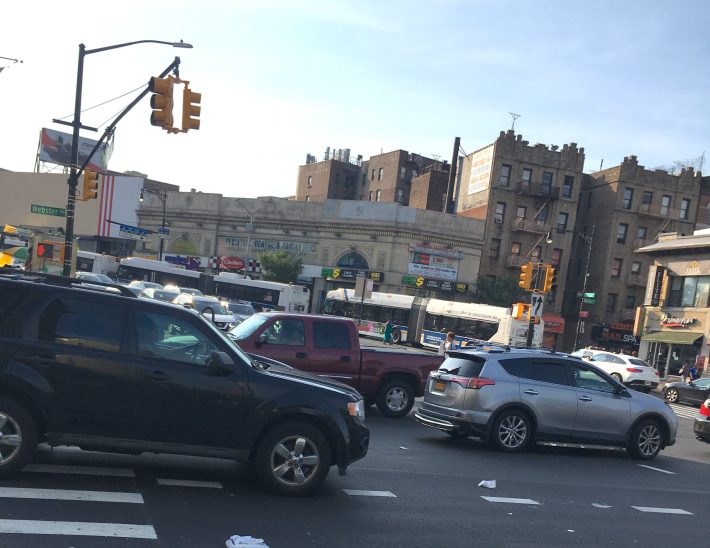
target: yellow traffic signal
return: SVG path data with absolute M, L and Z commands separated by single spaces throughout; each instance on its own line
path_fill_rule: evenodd
M 153 110 L 150 120 L 151 125 L 158 126 L 169 131 L 173 129 L 173 95 L 174 79 L 170 76 L 163 79 L 155 77 L 151 77 L 148 90 L 154 93 L 151 97 L 150 101 L 150 105 Z
M 182 131 L 186 132 L 191 129 L 199 130 L 200 126 L 200 122 L 199 118 L 201 110 L 200 104 L 201 102 L 201 94 L 194 92 L 186 85 L 183 92 L 183 103 L 182 126 Z
M 542 292 L 547 293 L 551 291 L 553 287 L 556 283 L 556 270 L 553 266 L 549 265 L 545 265 L 545 275 L 544 279 Z
M 97 198 L 98 188 L 99 173 L 95 172 L 85 169 L 83 173 L 83 186 L 82 199 L 85 201 Z
M 520 266 L 519 285 L 522 288 L 526 290 L 531 290 L 532 286 L 534 269 L 534 263 L 529 262 Z

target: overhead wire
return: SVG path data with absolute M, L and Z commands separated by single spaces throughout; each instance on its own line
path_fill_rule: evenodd
M 119 99 L 124 97 L 139 90 L 144 87 L 147 83 L 142 83 L 141 85 L 129 91 L 115 97 L 102 102 L 98 104 L 81 110 L 80 112 L 84 113 Z M 73 116 L 73 113 L 66 116 L 57 119 L 62 120 Z

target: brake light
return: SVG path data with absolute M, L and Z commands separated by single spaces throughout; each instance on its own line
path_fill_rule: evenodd
M 701 416 L 710 417 L 710 399 L 708 399 L 704 401 L 704 402 L 701 406 L 699 411 Z
M 630 367 L 628 367 L 625 369 L 629 372 L 634 373 L 642 373 L 643 371 L 643 369 Z
M 464 388 L 469 389 L 479 389 L 484 386 L 491 385 L 495 385 L 495 381 L 491 379 L 475 377 L 471 378 L 465 377 L 452 377 L 449 381 L 458 384 Z

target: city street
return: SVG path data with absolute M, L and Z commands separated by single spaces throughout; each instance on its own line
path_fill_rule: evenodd
M 263 538 L 269 546 L 624 546 L 668 546 L 680 540 L 689 545 L 701 546 L 707 543 L 706 528 L 696 526 L 710 519 L 707 494 L 710 483 L 710 446 L 695 441 L 692 431 L 693 408 L 676 405 L 680 418 L 678 443 L 649 463 L 633 461 L 623 451 L 540 446 L 521 454 L 509 455 L 492 451 L 475 439 L 459 441 L 417 424 L 411 414 L 400 420 L 385 419 L 374 409 L 367 411 L 372 438 L 369 456 L 352 466 L 345 478 L 332 471 L 321 494 L 305 499 L 279 498 L 265 492 L 246 466 L 218 460 L 150 455 L 137 457 L 85 452 L 69 448 L 39 451 L 32 466 L 17 476 L 0 483 L 0 547 L 71 546 L 75 547 L 222 546 L 233 533 Z M 78 521 L 85 536 L 60 536 L 62 530 L 75 528 Z M 496 480 L 496 489 L 477 487 L 480 480 Z

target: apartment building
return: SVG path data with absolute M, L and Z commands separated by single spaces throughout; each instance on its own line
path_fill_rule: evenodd
M 595 294 L 593 301 L 582 305 L 586 318 L 584 332 L 579 334 L 578 346 L 591 344 L 629 351 L 638 350 L 638 338 L 633 335 L 633 326 L 636 309 L 643 304 L 651 260 L 648 254 L 636 253 L 638 249 L 651 245 L 664 233 L 674 232 L 683 235 L 691 235 L 698 216 L 701 193 L 701 175 L 692 168 L 684 168 L 677 175 L 661 169 L 650 170 L 639 164 L 636 156 L 629 156 L 619 165 L 584 176 L 582 185 L 577 227 L 580 232 L 592 235 L 591 259 L 586 269 L 586 246 L 580 244 L 572 261 L 572 288 L 580 288 L 587 273 L 586 292 Z M 568 301 L 572 306 L 566 311 L 569 318 L 578 318 L 579 298 L 573 293 L 568 293 Z M 570 347 L 575 343 L 571 338 L 566 342 Z M 708 221 L 706 212 L 702 221 Z
M 436 162 L 424 168 L 424 173 L 412 179 L 408 206 L 420 209 L 424 209 L 443 212 L 445 207 L 449 180 L 450 166 L 447 162 Z
M 328 199 L 351 200 L 363 200 L 367 198 L 365 174 L 367 167 L 367 162 L 363 163 L 361 154 L 352 162 L 350 158 L 350 149 L 339 149 L 331 151 L 328 146 L 323 160 L 318 162 L 313 155 L 307 154 L 306 164 L 299 166 L 295 200 L 299 201 L 316 202 L 323 202 Z
M 531 144 L 513 131 L 502 132 L 495 142 L 470 154 L 463 159 L 456 203 L 457 215 L 485 220 L 484 243 L 486 249 L 482 257 L 479 275 L 499 279 L 509 278 L 518 281 L 520 265 L 530 261 L 550 263 L 557 267 L 557 282 L 545 299 L 545 346 L 558 347 L 565 331 L 565 321 L 562 315 L 562 305 L 571 251 L 576 242 L 574 229 L 585 156 L 583 148 L 578 148 L 576 143 L 565 144 L 561 149 L 557 145 Z

